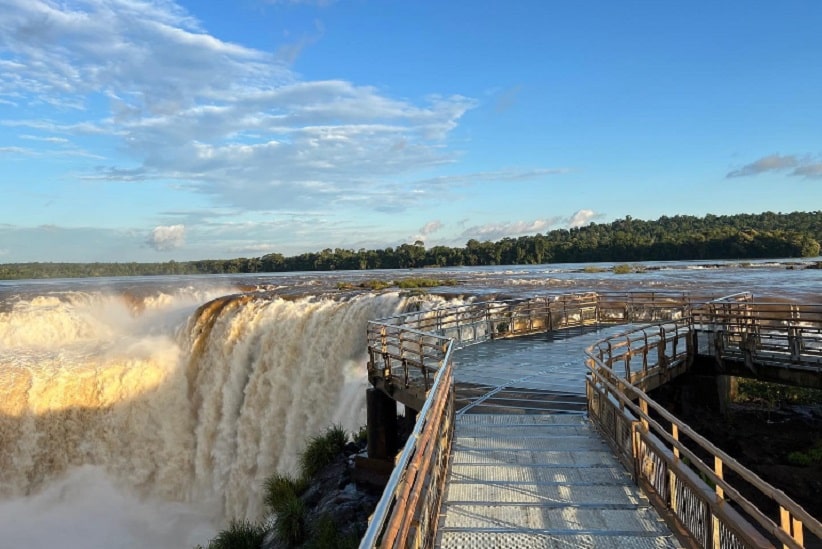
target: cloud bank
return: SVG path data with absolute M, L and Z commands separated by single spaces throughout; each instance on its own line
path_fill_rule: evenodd
M 411 187 L 391 181 L 408 173 L 452 162 L 456 154 L 443 145 L 450 132 L 476 101 L 459 95 L 431 96 L 415 100 L 391 98 L 378 89 L 341 80 L 302 81 L 278 56 L 221 40 L 206 33 L 184 9 L 169 1 L 76 0 L 59 4 L 42 0 L 7 0 L 0 14 L 0 101 L 14 105 L 19 116 L 3 123 L 23 129 L 28 139 L 58 145 L 85 135 L 115 140 L 119 151 L 83 174 L 86 179 L 134 184 L 147 180 L 172 181 L 184 189 L 209 196 L 216 205 L 248 211 L 331 208 L 346 205 L 386 210 L 402 210 L 415 201 Z M 412 198 L 401 201 L 386 200 L 386 195 L 404 192 Z M 24 148 L 4 146 L 4 154 L 25 154 Z M 54 122 L 66 112 L 71 112 L 72 123 Z
M 147 244 L 156 251 L 170 251 L 180 248 L 185 245 L 186 230 L 184 225 L 174 225 L 170 226 L 158 226 L 153 229 L 147 239 Z

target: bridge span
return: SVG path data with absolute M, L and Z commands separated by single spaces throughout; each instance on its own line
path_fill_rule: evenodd
M 795 380 L 822 378 L 822 307 L 758 304 L 747 293 L 716 299 L 655 291 L 651 293 L 565 295 L 504 302 L 484 302 L 452 308 L 416 312 L 368 324 L 369 378 L 379 398 L 399 402 L 419 414 L 416 425 L 398 461 L 360 547 L 382 547 L 814 547 L 822 537 L 822 525 L 777 488 L 773 488 L 646 396 L 648 392 L 688 370 L 698 353 L 714 357 L 719 369 L 744 367 L 754 376 L 763 369 L 797 373 Z M 771 502 L 759 509 L 746 495 L 756 489 Z M 369 437 L 379 438 L 379 419 L 369 411 Z

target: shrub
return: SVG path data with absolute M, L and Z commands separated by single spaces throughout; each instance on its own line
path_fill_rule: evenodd
M 407 278 L 396 282 L 397 286 L 402 289 L 409 289 L 430 288 L 440 286 L 448 286 L 456 284 L 456 282 L 452 280 L 443 280 L 428 278 Z
M 368 432 L 367 425 L 362 425 L 356 433 L 353 433 L 352 437 L 355 443 L 360 444 L 366 443 L 368 438 L 367 434 Z
M 606 269 L 602 267 L 598 266 L 588 266 L 584 267 L 583 272 L 588 273 L 601 273 L 606 271 Z
M 787 459 L 790 464 L 800 466 L 808 466 L 816 464 L 822 464 L 822 439 L 816 441 L 815 446 L 803 452 L 801 451 L 795 451 L 788 454 Z
M 207 549 L 259 549 L 263 541 L 265 534 L 265 529 L 261 524 L 253 523 L 248 521 L 232 520 L 227 530 L 223 530 L 213 539 L 209 543 Z
M 633 273 L 634 269 L 631 265 L 625 264 L 619 264 L 614 266 L 612 270 L 614 274 L 626 274 Z
M 304 504 L 301 499 L 296 497 L 287 501 L 284 505 L 282 509 L 277 512 L 277 519 L 275 527 L 275 533 L 278 539 L 290 546 L 294 546 L 298 545 L 304 541 L 307 533 L 306 520 L 306 512 Z
M 389 287 L 393 285 L 393 282 L 381 280 L 374 279 L 372 280 L 365 281 L 359 284 L 359 288 L 368 289 L 374 291 L 382 290 Z
M 286 475 L 276 474 L 265 480 L 265 490 L 264 503 L 276 513 L 278 513 L 287 505 L 290 500 L 298 498 L 307 488 L 307 481 L 303 479 L 296 480 Z
M 335 425 L 327 429 L 325 434 L 312 437 L 303 453 L 300 455 L 300 466 L 301 476 L 305 479 L 309 479 L 322 469 L 334 461 L 338 454 L 340 454 L 348 440 L 348 435 L 340 425 Z
M 812 462 L 811 456 L 805 452 L 795 451 L 788 454 L 788 461 L 791 465 L 802 466 L 809 466 Z
M 359 545 L 359 539 L 353 535 L 342 535 L 337 525 L 329 515 L 323 515 L 312 528 L 311 537 L 305 545 L 306 549 L 324 549 L 328 548 L 343 549 L 356 549 Z

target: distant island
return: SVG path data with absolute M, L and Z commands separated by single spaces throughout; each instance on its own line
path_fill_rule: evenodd
M 330 249 L 288 257 L 275 253 L 253 258 L 213 259 L 182 262 L 171 261 L 160 263 L 20 263 L 0 264 L 0 279 L 16 279 L 190 274 L 214 274 L 417 268 L 430 267 L 517 265 L 554 263 L 616 262 L 785 258 L 817 257 L 822 239 L 822 211 L 807 212 L 750 214 L 662 217 L 653 221 L 636 220 L 629 216 L 607 224 L 592 223 L 583 227 L 554 230 L 544 234 L 482 242 L 472 239 L 463 247 L 435 246 L 428 248 L 421 242 L 374 250 Z

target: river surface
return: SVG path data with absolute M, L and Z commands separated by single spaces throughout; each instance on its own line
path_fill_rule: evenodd
M 818 260 L 796 261 L 642 263 L 640 272 L 618 275 L 610 271 L 614 264 L 576 264 L 471 268 L 241 275 L 138 277 L 21 281 L 0 281 L 0 547 L 175 548 L 204 544 L 232 518 L 263 519 L 262 484 L 274 472 L 293 472 L 307 436 L 323 431 L 332 422 L 355 432 L 365 421 L 365 327 L 368 320 L 490 296 L 500 298 L 594 291 L 682 291 L 715 296 L 750 290 L 757 299 L 822 303 L 822 270 L 805 268 Z M 377 292 L 349 289 L 371 279 L 394 280 L 415 277 L 447 279 L 451 284 L 423 292 L 388 289 Z

